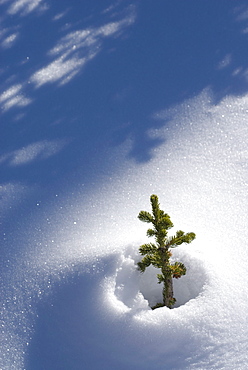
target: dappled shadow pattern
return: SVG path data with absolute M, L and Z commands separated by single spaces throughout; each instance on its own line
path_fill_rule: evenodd
M 151 131 L 166 124 L 153 118 L 154 112 L 168 108 L 200 92 L 207 87 L 211 87 L 215 104 L 228 94 L 241 95 L 247 92 L 248 60 L 246 55 L 248 34 L 247 7 L 243 1 L 200 1 L 174 2 L 158 0 L 155 5 L 148 1 L 91 2 L 87 1 L 72 7 L 69 2 L 58 3 L 24 1 L 2 1 L 1 6 L 3 32 L 0 40 L 3 58 L 1 73 L 0 102 L 2 113 L 2 127 L 0 147 L 0 167 L 2 171 L 1 183 L 49 184 L 68 176 L 76 170 L 81 168 L 85 181 L 92 171 L 97 170 L 94 166 L 109 147 L 118 146 L 127 141 L 131 142 L 128 157 L 140 163 L 149 161 L 154 154 L 154 149 L 163 143 L 163 139 L 151 137 Z

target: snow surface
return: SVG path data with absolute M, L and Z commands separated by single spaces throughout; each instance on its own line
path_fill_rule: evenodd
M 147 369 L 246 369 L 248 360 L 247 263 L 247 127 L 248 95 L 234 96 L 228 95 L 216 103 L 211 87 L 206 87 L 199 94 L 169 108 L 153 112 L 151 119 L 158 123 L 148 131 L 148 139 L 160 142 L 153 148 L 150 160 L 138 163 L 130 157 L 134 139 L 130 137 L 117 146 L 103 145 L 102 152 L 92 154 L 93 170 L 86 182 L 83 166 L 70 174 L 70 179 L 65 178 L 60 186 L 52 184 L 47 186 L 11 181 L 1 184 L 1 211 L 4 215 L 3 250 L 1 264 L 1 293 L 2 307 L 0 369 Z M 152 311 L 149 307 L 161 299 L 161 287 L 156 282 L 156 270 L 150 267 L 142 276 L 136 269 L 139 245 L 145 242 L 146 227 L 136 218 L 140 210 L 150 210 L 149 197 L 154 193 L 159 196 L 161 206 L 171 217 L 176 229 L 195 232 L 197 237 L 193 243 L 173 250 L 173 258 L 183 262 L 188 270 L 187 276 L 175 281 L 176 307 L 171 310 L 164 307 Z M 57 58 L 36 71 L 31 71 L 29 78 L 34 90 L 48 83 L 62 85 L 68 83 L 79 73 L 82 66 L 97 54 L 96 48 L 101 48 L 105 37 L 120 37 L 121 30 L 132 25 L 135 20 L 133 9 L 120 20 L 84 31 L 70 32 L 47 53 Z M 33 163 L 39 166 L 39 162 L 59 154 L 72 138 L 34 141 L 19 149 L 11 150 L 0 157 L 0 164 L 17 168 Z M 14 107 L 19 109 L 32 103 L 32 90 L 27 90 L 25 82 L 18 84 L 12 79 L 0 97 L 3 114 Z M 47 3 L 31 1 L 13 1 L 7 10 L 10 15 L 20 12 L 23 17 L 36 8 L 45 13 Z M 79 49 L 77 55 L 67 49 L 73 50 L 72 38 Z M 57 22 L 67 14 L 61 12 L 54 16 Z

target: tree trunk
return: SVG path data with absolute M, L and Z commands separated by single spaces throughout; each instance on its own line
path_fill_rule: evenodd
M 164 305 L 170 308 L 172 307 L 174 302 L 173 293 L 173 286 L 172 277 L 170 276 L 171 277 L 167 277 L 164 282 L 163 293 L 163 301 Z
M 170 308 L 172 307 L 174 303 L 173 290 L 173 285 L 171 271 L 169 267 L 168 249 L 163 246 L 159 248 L 161 255 L 162 262 L 162 266 L 161 271 L 164 278 L 163 297 L 163 304 L 168 307 Z

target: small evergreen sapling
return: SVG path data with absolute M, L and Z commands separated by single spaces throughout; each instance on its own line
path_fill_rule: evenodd
M 166 306 L 170 308 L 175 304 L 176 300 L 173 296 L 173 285 L 172 278 L 180 278 L 181 276 L 186 274 L 186 268 L 182 262 L 175 262 L 174 264 L 170 264 L 170 258 L 172 254 L 170 250 L 184 243 L 191 243 L 195 238 L 195 234 L 192 232 L 185 234 L 182 230 L 177 231 L 175 236 L 167 237 L 168 229 L 172 228 L 173 224 L 171 221 L 170 216 L 160 209 L 157 195 L 151 195 L 150 200 L 152 208 L 152 214 L 145 211 L 141 211 L 138 216 L 141 221 L 149 223 L 152 223 L 153 227 L 147 230 L 147 237 L 155 237 L 155 244 L 151 243 L 141 245 L 139 249 L 140 254 L 144 256 L 140 262 L 138 262 L 138 269 L 142 272 L 144 272 L 146 268 L 152 264 L 154 266 L 161 269 L 161 273 L 157 275 L 158 283 L 163 283 L 163 303 L 160 303 L 153 307 L 153 309 L 160 307 Z

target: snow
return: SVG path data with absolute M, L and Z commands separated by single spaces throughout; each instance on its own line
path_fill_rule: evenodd
M 50 275 L 55 282 L 61 274 L 66 276 L 73 269 L 72 264 L 79 265 L 83 274 L 84 265 L 92 264 L 90 273 L 100 275 L 92 284 L 91 288 L 97 311 L 89 306 L 86 313 L 82 314 L 81 320 L 92 320 L 96 314 L 100 325 L 114 325 L 114 331 L 124 331 L 116 344 L 111 342 L 112 351 L 118 351 L 118 361 L 125 363 L 131 347 L 136 348 L 129 361 L 141 367 L 159 369 L 165 358 L 170 358 L 166 368 L 181 368 L 183 358 L 186 368 L 231 368 L 238 365 L 235 353 L 239 352 L 239 368 L 245 368 L 247 359 L 246 345 L 247 327 L 246 263 L 247 257 L 245 222 L 246 218 L 246 135 L 246 122 L 242 113 L 248 108 L 246 96 L 240 99 L 227 98 L 218 106 L 212 107 L 208 93 L 204 93 L 174 110 L 179 112 L 171 122 L 173 129 L 165 129 L 164 135 L 171 131 L 165 145 L 160 147 L 153 160 L 136 170 L 122 159 L 122 169 L 109 186 L 90 196 L 90 205 L 77 197 L 68 215 L 68 208 L 60 221 L 56 210 L 52 217 L 52 229 L 43 218 L 51 211 L 44 211 L 42 219 L 37 220 L 44 239 L 35 247 L 36 233 L 32 230 L 26 250 L 18 259 L 13 276 L 8 276 L 9 282 L 6 288 L 6 300 L 10 301 L 11 286 L 15 286 L 15 293 L 18 298 L 10 303 L 5 317 L 6 335 L 3 342 L 5 357 L 11 362 L 15 356 L 11 351 L 23 352 L 23 334 L 18 338 L 15 333 L 17 328 L 12 316 L 20 315 L 18 324 L 29 333 L 33 324 L 27 317 L 33 295 L 43 296 L 50 287 L 48 281 Z M 136 219 L 138 209 L 148 208 L 148 195 L 155 192 L 160 195 L 161 205 L 165 205 L 174 223 L 187 231 L 195 230 L 197 238 L 193 245 L 176 249 L 174 255 L 188 267 L 188 275 L 175 282 L 175 293 L 179 306 L 172 310 L 161 308 L 151 312 L 149 306 L 159 299 L 159 292 L 155 282 L 156 278 L 153 271 L 147 273 L 147 277 L 141 276 L 136 269 L 137 249 L 145 234 L 144 229 Z M 113 335 L 111 327 L 109 331 L 105 331 L 94 344 L 97 350 L 104 351 L 101 344 L 105 337 Z M 101 267 L 99 272 L 97 265 L 113 254 L 110 267 Z M 79 208 L 84 209 L 85 219 L 81 216 Z M 196 125 L 200 116 L 202 124 L 200 128 Z M 174 156 L 168 160 L 168 152 L 174 152 Z M 237 131 L 233 118 L 239 123 Z M 159 113 L 160 120 L 167 113 Z M 77 223 L 68 221 L 77 218 Z M 23 272 L 23 263 L 28 264 Z M 34 230 L 38 227 L 34 222 Z
M 82 166 L 72 171 L 69 178 L 46 185 L 13 181 L 1 183 L 1 208 L 5 213 L 3 220 L 3 252 L 1 258 L 1 296 L 2 304 L 0 365 L 1 369 L 128 369 L 247 369 L 247 334 L 247 257 L 247 128 L 248 94 L 236 96 L 229 94 L 216 103 L 212 87 L 205 87 L 200 93 L 168 108 L 152 112 L 151 119 L 158 123 L 148 131 L 148 140 L 161 142 L 151 150 L 151 160 L 139 162 L 130 157 L 135 140 L 131 135 L 116 147 L 104 142 L 98 152 L 91 152 L 93 165 L 90 172 Z M 173 249 L 173 258 L 184 263 L 188 271 L 184 277 L 174 282 L 176 307 L 171 310 L 165 307 L 154 310 L 149 308 L 161 299 L 161 286 L 156 283 L 156 270 L 151 267 L 142 275 L 137 271 L 136 264 L 139 259 L 138 247 L 146 241 L 146 226 L 137 219 L 138 211 L 150 209 L 149 198 L 152 193 L 158 194 L 161 206 L 171 217 L 176 229 L 196 232 L 196 240 L 191 244 Z M 21 169 L 30 164 L 40 166 L 44 161 L 58 156 L 73 138 L 64 138 L 35 140 L 18 149 L 8 151 L 0 156 L 0 165 Z M 67 77 L 72 81 L 81 65 L 72 63 L 75 58 L 82 62 L 83 56 L 79 54 L 66 61 L 66 69 L 59 58 L 27 77 L 33 84 L 33 91 L 48 82 L 52 84 Z M 32 104 L 32 89 L 28 92 L 31 97 L 23 99 L 27 84 L 10 81 L 10 86 L 1 93 L 3 115 L 10 108 L 21 109 Z M 133 12 L 128 23 L 126 15 L 121 20 L 91 30 L 94 43 L 96 38 L 113 36 L 120 37 L 119 31 L 134 23 Z M 21 11 L 28 14 L 41 6 L 42 1 L 14 1 L 7 10 L 11 15 Z M 85 33 L 81 30 L 61 38 L 57 45 L 65 52 L 75 38 L 80 48 Z M 13 101 L 20 95 L 24 101 Z
M 12 3 L 8 10 L 7 10 L 9 14 L 13 15 L 14 14 L 19 13 L 23 16 L 27 15 L 27 14 L 32 12 L 35 10 L 40 12 L 46 10 L 46 5 L 42 5 L 44 4 L 44 1 L 42 0 L 18 0 L 16 1 L 9 1 Z M 5 0 L 2 1 L 5 2 Z M 10 0 L 6 0 L 8 1 Z

